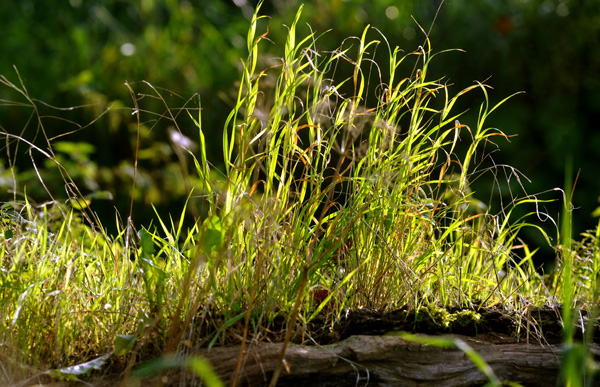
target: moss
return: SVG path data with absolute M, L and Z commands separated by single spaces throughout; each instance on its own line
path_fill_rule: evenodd
M 414 310 L 414 324 L 421 327 L 425 326 L 429 327 L 428 331 L 444 332 L 466 334 L 476 334 L 478 324 L 481 322 L 481 315 L 473 310 L 461 310 L 453 311 L 437 306 L 420 307 Z

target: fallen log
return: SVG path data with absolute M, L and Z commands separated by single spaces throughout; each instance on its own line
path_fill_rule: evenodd
M 279 380 L 278 386 L 342 386 L 346 385 L 369 386 L 473 386 L 486 384 L 487 378 L 461 350 L 454 348 L 444 348 L 408 341 L 396 336 L 374 336 L 356 335 L 334 344 L 314 346 L 289 345 L 285 357 L 285 370 Z M 534 343 L 505 342 L 465 336 L 451 335 L 464 341 L 486 361 L 500 380 L 516 382 L 526 386 L 547 386 L 556 385 L 559 373 L 561 348 L 559 344 L 545 345 Z M 237 385 L 252 386 L 266 386 L 278 364 L 282 343 L 258 343 L 247 348 Z M 210 350 L 202 350 L 200 354 L 209 360 L 218 374 L 226 384 L 232 384 L 240 347 L 217 347 Z M 592 351 L 600 350 L 598 344 L 592 344 Z

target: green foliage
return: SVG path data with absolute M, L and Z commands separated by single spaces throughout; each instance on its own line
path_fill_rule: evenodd
M 547 233 L 535 221 L 540 211 L 528 209 L 545 201 L 529 195 L 517 197 L 511 188 L 511 202 L 492 212 L 472 183 L 488 172 L 499 187 L 498 169 L 484 167 L 490 146 L 508 137 L 486 122 L 508 98 L 492 103 L 488 85 L 479 82 L 454 93 L 446 79 L 432 76 L 433 69 L 448 52 L 434 53 L 429 40 L 406 54 L 376 28 L 366 27 L 361 35 L 348 38 L 335 50 L 318 48 L 327 38 L 311 30 L 302 32 L 302 6 L 287 26 L 285 38 L 273 33 L 274 47 L 265 52 L 270 33 L 257 9 L 246 37 L 247 57 L 242 63 L 241 78 L 222 132 L 215 136 L 194 97 L 173 109 L 169 93 L 150 84 L 127 84 L 134 108 L 112 118 L 134 135 L 133 162 L 108 170 L 93 161 L 103 146 L 62 140 L 45 127 L 44 105 L 30 97 L 25 86 L 0 78 L 3 85 L 26 100 L 17 108 L 28 110 L 38 122 L 39 138 L 34 141 L 5 130 L 12 179 L 36 179 L 48 195 L 55 191 L 46 185 L 66 186 L 71 209 L 54 199 L 38 207 L 25 194 L 1 208 L 0 259 L 0 314 L 6 319 L 0 330 L 14 362 L 51 370 L 56 378 L 70 378 L 101 367 L 112 354 L 124 360 L 126 375 L 138 360 L 156 359 L 132 374 L 139 379 L 175 367 L 187 367 L 212 386 L 220 383 L 204 359 L 182 355 L 197 348 L 267 338 L 282 340 L 285 345 L 306 335 L 316 318 L 333 327 L 349 309 L 429 309 L 434 320 L 445 326 L 478 320 L 474 307 L 498 305 L 520 312 L 524 299 L 533 306 L 555 301 L 553 294 L 562 294 L 568 311 L 573 301 L 587 302 L 597 300 L 597 278 L 586 278 L 587 287 L 576 291 L 560 269 L 544 280 L 535 269 L 532 252 L 518 240 L 523 230 L 533 229 L 549 244 Z M 107 181 L 128 192 L 122 200 L 130 204 L 144 200 L 149 204 L 172 198 L 158 193 L 171 179 L 185 182 L 174 188 L 183 199 L 177 219 L 155 207 L 155 224 L 136 231 L 131 208 L 125 222 L 117 220 L 115 233 L 107 232 L 89 200 L 107 198 L 100 183 L 108 171 Z M 191 42 L 190 16 L 173 2 L 143 2 L 140 15 L 158 19 L 166 28 L 140 27 L 136 49 L 148 44 L 146 55 L 170 59 L 167 38 Z M 563 218 L 561 267 L 576 274 L 587 267 L 571 253 L 569 215 Z M 429 344 L 458 346 L 495 385 L 500 384 L 487 364 L 463 342 L 442 339 Z M 16 147 L 27 147 L 34 164 L 42 159 L 47 168 L 31 177 L 18 171 Z M 162 122 L 170 126 L 170 148 L 152 138 Z M 477 116 L 470 116 L 459 106 L 474 94 L 479 94 Z M 219 137 L 223 169 L 210 162 L 214 137 Z M 199 134 L 199 145 L 185 136 L 195 124 Z M 273 329 L 282 316 L 287 329 L 279 336 Z M 446 307 L 471 308 L 461 315 L 448 314 Z M 576 357 L 567 357 L 565 369 L 578 362 Z M 77 78 L 82 83 L 94 76 L 84 73 Z M 104 16 L 103 6 L 89 8 Z M 186 66 L 175 57 L 174 67 Z M 192 160 L 197 175 L 188 171 Z M 127 65 L 123 58 L 110 63 Z M 87 362 L 98 353 L 107 354 Z
M 173 356 L 165 356 L 142 365 L 135 371 L 134 376 L 140 379 L 144 379 L 161 372 L 175 368 L 187 368 L 199 376 L 207 387 L 220 387 L 224 385 L 220 380 L 209 362 L 200 356 L 191 356 L 187 358 L 181 358 Z
M 564 350 L 561 361 L 561 375 L 566 386 L 572 386 L 576 387 L 588 385 L 592 380 L 598 368 L 598 364 L 588 345 L 594 343 L 593 334 L 598 311 L 597 301 L 600 289 L 597 284 L 599 271 L 591 271 L 600 264 L 594 236 L 589 235 L 580 242 L 572 243 L 572 213 L 573 187 L 572 164 L 571 158 L 567 157 L 565 168 L 565 195 L 561 229 L 561 246 L 558 265 L 559 275 L 556 280 L 561 282 L 562 316 L 564 323 Z M 588 311 L 592 317 L 586 325 L 575 316 L 572 309 L 575 303 L 592 303 L 594 308 Z M 583 342 L 576 342 L 575 337 L 575 328 L 579 325 L 583 331 L 587 330 L 593 332 L 585 335 Z M 595 233 L 600 233 L 600 224 Z
M 112 0 L 97 2 L 70 1 L 50 6 L 29 0 L 5 4 L 0 21 L 11 38 L 0 41 L 0 52 L 8 59 L 0 64 L 0 74 L 19 85 L 12 64 L 20 71 L 30 98 L 60 107 L 83 106 L 67 113 L 38 104 L 50 142 L 64 141 L 92 143 L 96 149 L 94 160 L 87 163 L 81 174 L 67 168 L 85 195 L 101 187 L 113 195 L 113 201 L 90 203 L 113 232 L 113 208 L 127 213 L 133 193 L 137 225 L 149 223 L 153 215 L 151 203 L 163 212 L 177 212 L 186 200 L 189 187 L 197 182 L 187 180 L 169 137 L 170 121 L 156 91 L 146 90 L 142 80 L 172 91 L 160 91 L 172 109 L 188 107 L 197 91 L 204 97 L 204 110 L 216 113 L 205 115 L 203 132 L 207 159 L 223 171 L 221 128 L 237 95 L 230 89 L 240 70 L 235 65 L 247 47 L 246 25 L 254 13 L 249 2 L 204 1 L 201 5 L 163 0 L 127 2 Z M 588 199 L 597 196 L 599 189 L 594 169 L 599 137 L 589 129 L 600 100 L 597 89 L 600 60 L 597 40 L 587 38 L 598 35 L 600 8 L 594 1 L 556 0 L 493 0 L 473 4 L 463 1 L 443 2 L 436 17 L 440 2 L 375 0 L 369 2 L 315 1 L 304 4 L 303 15 L 313 31 L 302 22 L 296 26 L 304 36 L 314 31 L 319 49 L 330 49 L 369 24 L 375 26 L 395 45 L 407 50 L 424 42 L 416 20 L 440 48 L 461 47 L 468 53 L 438 56 L 431 80 L 451 74 L 450 82 L 462 86 L 493 75 L 492 84 L 499 95 L 508 95 L 519 89 L 527 92 L 517 101 L 504 106 L 503 114 L 494 115 L 491 124 L 518 135 L 502 146 L 502 152 L 482 161 L 481 167 L 509 163 L 512 167 L 498 172 L 513 176 L 497 186 L 491 173 L 471 181 L 480 199 L 493 197 L 492 205 L 512 200 L 523 184 L 528 191 L 539 192 L 556 185 L 556 177 L 563 172 L 562 161 L 553 156 L 571 150 L 576 168 L 582 167 L 581 182 L 573 199 L 583 215 L 595 209 Z M 0 199 L 23 199 L 24 185 L 32 201 L 45 201 L 48 195 L 40 185 L 30 158 L 20 153 L 14 177 L 9 172 L 11 165 L 0 166 Z M 31 109 L 13 89 L 2 87 L 0 96 L 11 108 L 0 110 L 0 123 L 8 133 L 19 134 L 46 150 L 47 145 L 30 119 Z M 262 6 L 271 17 L 269 36 L 274 41 L 283 42 L 300 1 L 271 0 Z M 59 172 L 36 163 L 55 199 L 66 199 Z M 552 259 L 552 251 L 536 231 L 524 230 L 522 236 L 540 248 L 537 264 Z M 130 107 L 132 97 L 138 100 L 148 114 L 138 127 Z M 585 215 L 577 217 L 573 226 L 577 233 L 595 226 Z M 262 45 L 263 60 L 277 56 L 278 45 Z M 478 100 L 468 95 L 463 97 L 457 111 L 475 107 Z M 195 138 L 193 124 L 177 126 L 183 135 Z M 377 63 L 387 62 L 385 49 L 372 52 Z M 191 202 L 188 208 L 191 215 L 204 211 L 203 204 Z M 557 201 L 546 210 L 553 218 L 561 211 Z M 137 160 L 136 187 L 131 187 L 133 159 Z M 340 78 L 351 75 L 351 66 L 339 66 Z M 406 60 L 397 71 L 410 72 L 410 64 Z M 464 116 L 474 120 L 478 109 L 472 109 Z M 140 136 L 140 153 L 135 156 L 138 131 Z M 518 171 L 523 172 L 533 180 L 526 183 Z M 542 225 L 546 233 L 553 233 L 552 225 Z M 8 197 L 3 188 L 17 192 Z M 124 81 L 135 89 L 133 96 Z
M 205 220 L 201 228 L 201 234 L 203 237 L 201 244 L 205 252 L 221 251 L 224 246 L 224 233 L 223 226 L 220 219 L 214 215 Z
M 0 53 L 9 60 L 1 62 L 0 104 L 11 108 L 0 110 L 0 124 L 5 132 L 21 136 L 42 149 L 53 148 L 57 160 L 41 160 L 35 152 L 33 159 L 18 152 L 9 155 L 10 164 L 0 165 L 0 200 L 22 199 L 25 186 L 32 201 L 45 201 L 49 192 L 57 199 L 66 199 L 61 171 L 57 170 L 55 162 L 61 163 L 85 195 L 101 190 L 111 192 L 114 199 L 91 204 L 113 231 L 114 206 L 123 213 L 128 210 L 132 194 L 139 223 L 147 224 L 153 215 L 151 204 L 172 213 L 185 202 L 189 186 L 183 184 L 181 164 L 173 147 L 161 111 L 165 110 L 162 103 L 139 88 L 143 80 L 178 91 L 176 95 L 170 94 L 170 107 L 185 106 L 198 91 L 216 94 L 226 92 L 234 82 L 238 72 L 235 66 L 243 48 L 236 43 L 245 31 L 247 22 L 241 14 L 234 15 L 235 8 L 221 1 L 206 1 L 199 7 L 172 1 L 137 1 L 126 4 L 120 1 L 111 0 L 100 2 L 64 2 L 50 6 L 29 1 L 4 4 L 0 21 L 11 38 L 0 41 Z M 135 86 L 145 106 L 140 107 L 156 113 L 139 128 L 130 108 L 132 96 L 124 82 Z M 208 98 L 204 108 L 225 112 L 228 106 L 219 98 Z M 223 126 L 219 115 L 209 115 L 207 123 L 209 127 Z M 39 114 L 45 135 L 41 137 L 40 128 L 28 119 L 35 113 Z M 207 148 L 210 157 L 218 163 L 218 152 L 210 152 L 218 147 L 219 139 Z M 135 188 L 131 186 L 133 158 L 138 162 Z M 193 124 L 180 129 L 189 136 L 193 133 Z M 46 188 L 39 185 L 38 172 L 46 183 Z M 27 84 L 26 90 L 21 83 L 19 73 Z M 3 173 L 12 167 L 15 174 Z M 6 192 L 17 188 L 9 198 Z M 135 154 L 136 142 L 141 152 Z
M 121 356 L 125 355 L 130 352 L 133 348 L 137 337 L 136 335 L 125 335 L 117 334 L 114 343 L 115 348 L 114 352 L 116 356 Z

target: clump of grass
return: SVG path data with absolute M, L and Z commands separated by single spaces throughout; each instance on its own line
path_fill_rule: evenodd
M 532 226 L 526 218 L 514 219 L 513 210 L 538 200 L 527 196 L 494 213 L 478 200 L 468 184 L 487 155 L 486 148 L 506 137 L 500 130 L 488 127 L 485 120 L 507 99 L 490 105 L 487 84 L 477 83 L 453 94 L 447 81 L 429 79 L 429 69 L 436 61 L 429 41 L 406 55 L 369 26 L 360 37 L 348 38 L 339 49 L 328 52 L 317 49 L 318 36 L 313 32 L 301 37 L 295 34 L 301 16 L 301 7 L 290 25 L 282 56 L 266 69 L 258 69 L 266 33 L 257 35 L 261 17 L 255 14 L 247 38 L 248 51 L 236 102 L 223 131 L 224 168 L 220 175 L 206 158 L 206 130 L 202 125 L 202 114 L 191 111 L 188 118 L 199 128 L 199 151 L 183 148 L 193 159 L 198 178 L 189 200 L 203 199 L 203 215 L 190 230 L 184 230 L 186 208 L 175 221 L 157 213 L 157 222 L 136 232 L 128 219 L 115 236 L 107 236 L 98 222 L 84 223 L 75 211 L 63 209 L 59 220 L 51 224 L 51 214 L 59 208 L 56 203 L 38 210 L 29 202 L 3 208 L 3 234 L 0 252 L 3 264 L 0 309 L 4 322 L 0 327 L 6 350 L 2 355 L 35 368 L 61 368 L 115 350 L 114 365 L 128 372 L 136 362 L 164 353 L 188 353 L 199 347 L 235 342 L 244 346 L 265 339 L 310 343 L 316 335 L 309 327 L 317 318 L 331 329 L 348 310 L 462 306 L 472 308 L 501 304 L 519 311 L 523 300 L 542 305 L 556 289 L 548 289 L 535 270 L 529 249 L 520 257 L 515 254 L 520 228 Z M 482 92 L 477 121 L 463 124 L 455 106 L 464 94 Z M 169 112 L 159 116 L 178 128 L 183 119 Z M 387 51 L 388 63 L 376 63 L 373 58 L 377 49 Z M 336 68 L 350 67 L 350 76 L 339 80 Z M 414 70 L 408 75 L 398 69 L 413 60 Z M 143 110 L 136 102 L 135 113 L 141 126 Z M 152 88 L 155 99 L 163 99 L 158 90 Z
M 427 74 L 434 57 L 428 43 L 404 57 L 381 36 L 376 41 L 368 38 L 377 31 L 368 27 L 360 38 L 349 39 L 344 46 L 330 53 L 318 52 L 315 33 L 300 40 L 294 35 L 300 11 L 291 25 L 281 63 L 258 73 L 256 69 L 262 37 L 255 38 L 256 17 L 248 38 L 249 53 L 236 106 L 229 117 L 224 134 L 224 150 L 228 185 L 222 203 L 213 200 L 211 212 L 222 222 L 229 218 L 227 249 L 217 261 L 204 260 L 229 274 L 217 285 L 229 301 L 244 299 L 243 304 L 252 306 L 259 298 L 266 315 L 296 306 L 307 323 L 326 308 L 335 321 L 347 308 L 416 306 L 429 300 L 441 305 L 471 305 L 471 301 L 506 302 L 516 293 L 531 299 L 536 293 L 535 272 L 529 255 L 516 261 L 512 249 L 518 230 L 527 224 L 511 220 L 511 208 L 496 215 L 489 213 L 469 189 L 469 179 L 476 171 L 475 165 L 481 161 L 484 145 L 504 136 L 500 130 L 485 127 L 486 118 L 504 101 L 490 107 L 486 85 L 478 83 L 452 96 L 448 85 L 439 80 L 429 80 Z M 480 90 L 485 98 L 474 128 L 460 123 L 453 107 L 463 94 Z M 276 78 L 271 106 L 258 105 L 262 95 L 261 81 Z M 369 56 L 381 45 L 389 52 L 388 69 L 379 68 Z M 395 72 L 402 62 L 415 59 L 416 70 L 406 77 Z M 342 64 L 352 66 L 352 76 L 336 82 L 334 70 Z M 462 155 L 456 151 L 461 136 L 472 140 Z M 225 289 L 237 289 L 245 283 L 249 293 L 239 295 Z M 205 159 L 198 161 L 200 175 L 208 176 Z M 375 95 L 368 95 L 373 78 L 378 82 Z M 319 302 L 311 294 L 320 289 L 326 290 Z M 534 199 L 523 199 L 516 206 Z

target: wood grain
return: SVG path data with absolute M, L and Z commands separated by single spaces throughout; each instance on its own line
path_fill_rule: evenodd
M 444 348 L 410 342 L 396 336 L 376 336 L 356 335 L 335 344 L 316 346 L 290 345 L 285 356 L 287 372 L 281 375 L 279 386 L 300 386 L 304 385 L 325 386 L 361 385 L 378 386 L 472 386 L 485 384 L 487 379 L 461 350 Z M 468 343 L 491 367 L 499 380 L 517 382 L 526 386 L 556 386 L 560 360 L 561 345 L 544 345 L 537 343 L 494 342 L 471 337 L 452 335 Z M 267 384 L 277 364 L 282 344 L 260 343 L 252 346 L 248 345 L 239 384 L 249 386 L 261 386 Z M 208 359 L 226 384 L 230 384 L 239 354 L 239 347 L 219 347 L 199 353 Z M 593 344 L 592 349 L 598 351 L 598 344 Z

